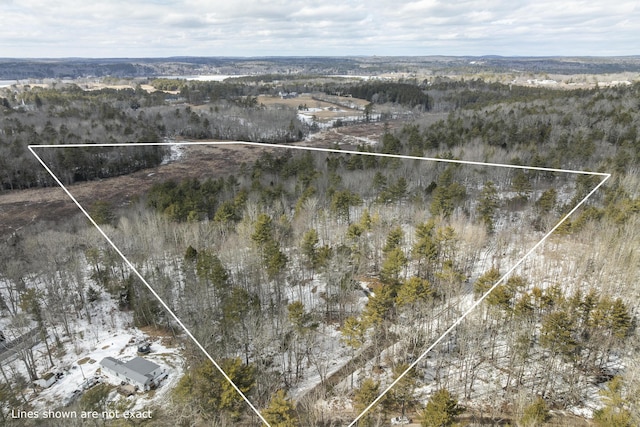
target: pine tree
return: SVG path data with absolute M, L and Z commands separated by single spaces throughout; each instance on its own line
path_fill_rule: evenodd
M 269 406 L 261 412 L 271 427 L 295 427 L 298 425 L 297 421 L 297 417 L 294 404 L 290 400 L 286 398 L 286 393 L 282 390 L 278 390 L 274 396 L 272 396 Z
M 633 423 L 631 413 L 627 408 L 628 404 L 628 400 L 622 395 L 623 389 L 623 382 L 621 376 L 616 376 L 607 383 L 606 389 L 599 391 L 605 406 L 594 412 L 594 421 L 600 426 L 605 427 L 632 427 Z
M 488 181 L 484 186 L 480 194 L 477 211 L 488 232 L 491 233 L 494 231 L 494 220 L 495 212 L 499 205 L 499 200 L 497 194 L 497 189 L 492 181 Z
M 496 282 L 500 279 L 501 275 L 498 269 L 493 266 L 491 269 L 478 278 L 474 284 L 474 295 L 478 298 L 485 294 Z
M 411 256 L 414 260 L 418 261 L 418 273 L 423 277 L 426 275 L 421 272 L 435 262 L 438 257 L 439 248 L 434 238 L 433 233 L 435 228 L 435 224 L 433 221 L 429 221 L 418 225 L 415 232 L 416 240 L 412 248 Z
M 396 247 L 387 253 L 385 258 L 383 261 L 380 273 L 380 278 L 383 283 L 390 284 L 395 284 L 398 280 L 400 273 L 407 264 L 408 260 L 400 247 Z
M 352 316 L 346 318 L 344 323 L 341 329 L 341 341 L 353 349 L 354 351 L 358 349 L 363 345 L 365 338 L 365 334 L 366 330 L 362 322 L 356 318 Z
M 356 412 L 360 413 L 372 403 L 380 394 L 379 383 L 370 378 L 366 378 L 362 382 L 359 388 L 354 391 L 354 397 L 353 399 Z M 376 407 L 371 409 L 359 420 L 358 425 L 364 427 L 371 427 L 375 425 L 374 420 L 374 414 Z
M 463 200 L 466 196 L 466 189 L 460 184 L 453 181 L 453 167 L 448 167 L 439 177 L 434 192 L 433 190 L 432 201 L 430 207 L 430 211 L 433 216 L 442 216 L 443 218 L 447 218 L 453 213 L 455 206 Z
M 319 241 L 318 232 L 314 229 L 310 229 L 302 236 L 301 250 L 306 260 L 307 265 L 311 268 L 315 268 L 317 265 L 317 248 Z
M 536 202 L 536 207 L 540 213 L 544 214 L 548 213 L 555 207 L 557 199 L 557 192 L 553 187 L 551 189 L 544 191 Z
M 404 417 L 407 409 L 411 409 L 414 404 L 414 395 L 417 384 L 417 376 L 415 370 L 412 369 L 408 371 L 409 365 L 405 363 L 402 363 L 395 366 L 393 370 L 393 374 L 394 378 L 397 378 L 404 374 L 400 380 L 395 384 L 393 388 L 389 391 L 388 398 L 391 404 L 398 405 L 400 406 L 401 415 Z
M 219 258 L 209 250 L 202 250 L 197 254 L 196 269 L 196 273 L 199 278 L 208 282 L 211 283 L 216 290 L 223 290 L 227 288 L 229 284 L 229 275 L 227 271 Z
M 364 209 L 360 219 L 359 224 L 365 232 L 366 231 L 370 231 L 372 227 L 373 223 L 373 219 L 370 214 L 368 209 Z
M 275 278 L 283 271 L 286 266 L 288 259 L 275 241 L 271 240 L 267 242 L 263 255 L 266 266 L 267 273 L 269 280 L 273 280 Z
M 210 420 L 219 417 L 220 413 L 224 412 L 235 418 L 239 417 L 246 407 L 242 398 L 235 389 L 209 360 L 205 360 L 194 368 L 189 370 L 180 380 L 173 393 L 178 402 L 196 407 L 197 412 L 205 419 Z M 220 365 L 222 369 L 243 394 L 247 395 L 253 388 L 255 381 L 255 368 L 251 365 L 244 365 L 239 358 L 223 359 Z
M 563 310 L 548 313 L 543 319 L 540 335 L 540 344 L 555 354 L 561 354 L 566 357 L 574 357 L 578 348 L 578 343 L 574 337 L 574 322 L 567 312 Z
M 91 218 L 99 225 L 112 224 L 115 222 L 116 216 L 113 211 L 111 204 L 105 201 L 97 201 L 90 207 L 89 211 Z
M 413 276 L 402 283 L 402 284 L 397 293 L 396 301 L 399 306 L 417 304 L 423 304 L 430 301 L 434 295 L 434 291 L 430 283 L 426 279 L 422 279 L 416 276 Z
M 550 419 L 549 410 L 545 401 L 539 396 L 534 402 L 529 405 L 524 409 L 522 417 L 521 417 L 518 425 L 524 427 L 536 427 L 541 425 Z
M 517 170 L 512 180 L 512 189 L 518 193 L 518 197 L 522 200 L 527 200 L 532 190 L 532 187 L 530 182 L 529 177 L 523 170 Z
M 362 200 L 358 194 L 350 192 L 349 190 L 335 191 L 331 198 L 330 209 L 338 218 L 348 223 L 350 219 L 350 208 L 353 206 L 358 206 L 362 204 Z
M 387 236 L 385 245 L 383 248 L 383 254 L 387 254 L 394 249 L 399 248 L 402 242 L 404 234 L 400 226 L 397 226 L 390 230 Z
M 390 310 L 393 308 L 394 294 L 392 287 L 387 285 L 388 286 L 382 286 L 374 295 L 370 296 L 362 314 L 362 321 L 366 329 L 370 326 L 380 327 L 384 321 L 388 318 Z
M 185 252 L 185 256 L 184 257 L 185 261 L 189 261 L 191 262 L 196 260 L 197 256 L 197 250 L 190 245 L 189 245 Z
M 456 398 L 446 389 L 440 389 L 433 394 L 429 399 L 422 413 L 422 418 L 421 427 L 446 427 L 451 426 L 455 423 L 455 418 L 463 412 L 463 408 L 459 406 Z
M 612 333 L 617 339 L 623 339 L 627 337 L 632 327 L 632 320 L 627 307 L 624 303 L 621 298 L 617 298 L 612 304 L 609 317 L 610 317 L 610 321 Z
M 264 246 L 273 239 L 273 227 L 271 218 L 265 213 L 260 213 L 255 223 L 254 227 L 254 231 L 250 238 L 254 241 L 260 248 Z

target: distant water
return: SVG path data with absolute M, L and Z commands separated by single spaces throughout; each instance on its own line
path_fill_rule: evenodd
M 177 76 L 160 76 L 160 78 L 173 79 L 191 80 L 204 81 L 222 81 L 228 78 L 240 77 L 244 77 L 246 75 L 191 75 L 187 76 L 185 75 L 181 76 Z
M 0 80 L 0 88 L 4 87 L 8 87 L 10 86 L 18 83 L 17 80 Z

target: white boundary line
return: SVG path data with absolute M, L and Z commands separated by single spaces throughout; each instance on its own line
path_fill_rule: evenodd
M 352 427 L 374 406 L 412 369 L 437 345 L 454 329 L 498 286 L 540 246 L 582 205 L 610 178 L 611 174 L 587 171 L 502 164 L 482 162 L 375 153 L 280 144 L 273 144 L 239 141 L 201 142 L 181 142 L 93 144 L 28 145 L 29 149 L 34 156 L 112 247 L 163 306 L 196 345 L 206 356 L 256 414 L 266 426 L 271 427 L 258 410 L 228 376 L 218 364 L 138 271 L 75 198 L 39 156 L 35 153 L 34 149 L 41 148 L 80 148 L 113 147 L 161 146 L 220 145 L 244 145 L 346 154 L 365 155 L 414 160 L 421 160 L 448 163 L 530 170 L 599 176 L 603 177 L 602 181 L 595 187 L 521 258 L 485 293 L 457 320 L 430 346 L 372 402 L 347 426 Z
M 348 426 L 354 426 L 360 418 L 364 416 L 384 395 L 412 369 L 437 345 L 454 329 L 466 318 L 468 314 L 472 311 L 498 286 L 519 266 L 524 262 L 527 257 L 535 251 L 538 247 L 542 245 L 551 234 L 590 197 L 601 187 L 610 176 L 608 175 L 567 214 L 539 241 L 519 260 L 484 294 L 465 312 L 428 348 L 395 380 Z
M 104 147 L 122 147 L 145 146 L 184 146 L 219 145 L 244 145 L 313 151 L 346 154 L 352 154 L 405 159 L 414 160 L 420 160 L 471 165 L 500 167 L 505 168 L 554 172 L 601 176 L 609 178 L 610 174 L 597 172 L 552 168 L 516 165 L 471 161 L 401 155 L 344 150 L 281 144 L 273 144 L 256 142 L 234 141 L 217 141 L 205 142 L 187 141 L 185 142 L 160 142 L 156 143 L 150 142 L 131 143 L 79 144 L 41 145 L 28 145 L 29 149 L 33 152 L 32 148 L 81 148 Z
M 71 193 L 51 170 L 34 151 L 31 145 L 27 147 L 58 184 L 67 194 L 71 199 L 124 261 L 157 299 L 164 308 L 185 332 L 188 336 L 213 364 L 217 369 L 239 394 L 256 414 L 267 426 L 271 427 L 261 414 L 245 395 L 229 377 L 220 366 L 212 357 L 176 315 L 160 297 L 142 275 L 120 250 L 80 204 Z

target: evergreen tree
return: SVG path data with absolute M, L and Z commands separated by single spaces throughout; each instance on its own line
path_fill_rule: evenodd
M 383 261 L 380 273 L 380 278 L 383 283 L 389 284 L 393 284 L 397 282 L 401 272 L 407 264 L 408 260 L 401 248 L 395 247 L 387 253 L 385 258 Z
M 298 334 L 303 334 L 309 329 L 314 327 L 311 314 L 305 311 L 305 308 L 303 303 L 299 301 L 294 301 L 287 306 L 288 316 L 289 320 L 292 324 Z
M 363 234 L 364 230 L 362 226 L 358 223 L 350 223 L 346 234 L 348 239 L 355 241 Z
M 534 402 L 529 405 L 524 409 L 522 417 L 521 417 L 518 425 L 522 427 L 536 427 L 541 425 L 550 419 L 549 410 L 545 401 L 539 396 Z
M 380 327 L 384 321 L 388 318 L 390 310 L 393 308 L 394 294 L 392 287 L 387 285 L 388 286 L 382 286 L 374 295 L 370 296 L 366 305 L 363 311 L 362 321 L 366 328 L 370 326 Z
M 205 420 L 213 420 L 219 418 L 221 411 L 237 419 L 245 409 L 244 401 L 235 389 L 209 360 L 205 360 L 197 366 L 187 371 L 178 383 L 173 393 L 177 401 L 184 404 L 192 405 Z M 243 394 L 247 395 L 252 390 L 255 380 L 255 368 L 251 365 L 244 365 L 239 358 L 223 359 L 220 365 L 222 369 Z
M 341 341 L 353 349 L 354 351 L 358 349 L 363 345 L 365 338 L 365 333 L 366 331 L 363 324 L 356 318 L 352 316 L 346 318 L 344 323 L 341 329 Z
M 387 254 L 393 250 L 400 247 L 404 234 L 400 226 L 397 226 L 390 230 L 386 240 L 385 246 L 383 248 L 383 254 Z
M 250 238 L 261 248 L 273 239 L 273 227 L 271 218 L 265 213 L 260 213 L 255 223 L 254 227 L 254 231 Z
M 447 427 L 453 425 L 457 416 L 463 412 L 463 408 L 459 406 L 456 398 L 446 389 L 440 389 L 431 395 L 422 413 L 422 418 L 421 427 Z
M 313 268 L 317 267 L 317 248 L 319 241 L 318 233 L 315 229 L 311 229 L 304 233 L 302 238 L 301 249 L 302 252 L 305 257 L 308 267 Z
M 604 407 L 594 412 L 594 420 L 599 426 L 606 427 L 633 427 L 633 421 L 630 411 L 627 409 L 628 401 L 623 395 L 623 382 L 621 376 L 617 376 L 608 382 L 606 388 L 600 391 L 604 405 Z
M 82 396 L 79 403 L 81 410 L 86 411 L 90 411 L 101 412 L 107 409 L 106 407 L 112 387 L 105 383 L 99 384 L 86 391 Z
M 491 269 L 478 278 L 474 284 L 474 295 L 478 298 L 485 294 L 500 278 L 501 274 L 497 268 L 493 267 Z
M 530 182 L 529 177 L 523 170 L 518 169 L 515 174 L 512 180 L 512 189 L 518 194 L 518 198 L 523 200 L 527 200 L 532 190 L 532 187 Z
M 485 184 L 480 194 L 477 211 L 488 232 L 491 233 L 494 231 L 494 220 L 495 212 L 499 205 L 499 200 L 497 194 L 497 189 L 492 181 L 487 181 Z
M 632 326 L 632 319 L 628 309 L 621 298 L 617 298 L 611 305 L 610 316 L 609 314 L 612 333 L 616 338 L 621 340 L 627 337 L 631 330 Z
M 555 354 L 560 354 L 566 357 L 570 358 L 575 356 L 578 349 L 578 343 L 574 337 L 574 322 L 565 310 L 559 310 L 548 314 L 543 318 L 540 335 L 540 344 Z
M 270 240 L 265 247 L 263 255 L 267 273 L 269 280 L 275 279 L 279 274 L 283 272 L 289 259 L 282 251 L 276 242 L 272 240 Z
M 294 427 L 298 426 L 297 417 L 294 404 L 290 400 L 286 398 L 286 393 L 282 390 L 278 390 L 271 400 L 268 407 L 263 410 L 262 413 L 264 417 L 271 427 Z
M 433 221 L 429 221 L 418 225 L 415 232 L 416 240 L 412 248 L 411 254 L 413 259 L 418 261 L 418 273 L 421 277 L 425 277 L 427 274 L 422 272 L 426 270 L 437 260 L 439 253 L 439 248 L 433 234 L 435 228 L 435 224 Z
M 226 224 L 235 221 L 239 220 L 239 215 L 237 214 L 235 205 L 232 200 L 226 200 L 221 204 L 215 212 L 213 218 L 214 222 Z
M 435 189 L 433 192 L 432 199 L 430 207 L 430 211 L 433 216 L 441 216 L 444 218 L 448 218 L 453 212 L 457 204 L 459 204 L 466 196 L 466 191 L 464 187 L 458 183 L 453 181 L 453 173 L 454 169 L 450 165 L 439 177 Z
M 362 382 L 359 388 L 354 391 L 354 397 L 353 399 L 356 412 L 360 413 L 372 403 L 380 394 L 379 383 L 370 378 L 366 378 Z M 371 409 L 359 420 L 358 425 L 364 427 L 372 427 L 375 425 L 374 416 L 375 407 Z
M 555 207 L 557 199 L 557 192 L 553 187 L 551 189 L 544 191 L 536 202 L 536 206 L 540 213 L 544 214 L 549 212 Z
M 111 204 L 105 201 L 97 201 L 92 204 L 89 210 L 89 213 L 92 219 L 99 225 L 114 224 L 116 217 L 113 211 Z
M 330 210 L 340 219 L 349 222 L 350 218 L 350 208 L 353 206 L 358 206 L 362 204 L 362 200 L 359 195 L 348 190 L 344 190 L 340 191 L 335 191 L 331 197 Z
M 392 387 L 387 396 L 391 403 L 400 407 L 401 415 L 404 417 L 406 413 L 407 409 L 411 409 L 414 403 L 414 395 L 417 384 L 417 376 L 415 370 L 412 369 L 408 371 L 409 365 L 405 363 L 397 364 L 393 369 L 394 378 L 397 378 L 404 373 L 401 379 Z
M 197 250 L 190 245 L 189 245 L 185 252 L 185 258 L 184 256 L 185 261 L 189 261 L 191 262 L 196 260 L 197 256 Z
M 372 227 L 374 221 L 370 214 L 368 209 L 365 208 L 362 214 L 360 219 L 359 224 L 365 232 L 366 231 L 370 231 Z
M 434 295 L 434 291 L 430 283 L 425 279 L 420 278 L 416 276 L 414 276 L 404 281 L 398 290 L 396 300 L 398 306 L 423 304 L 431 301 Z
M 196 268 L 196 273 L 199 278 L 213 285 L 214 289 L 221 291 L 227 288 L 229 284 L 229 275 L 227 271 L 219 258 L 209 250 L 205 249 L 197 253 Z

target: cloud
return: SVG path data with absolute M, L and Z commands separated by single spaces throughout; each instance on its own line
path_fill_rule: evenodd
M 598 0 L 540 1 L 506 0 L 434 0 L 404 1 L 326 0 L 319 2 L 292 0 L 243 0 L 237 1 L 183 0 L 114 0 L 95 2 L 80 0 L 59 0 L 55 2 L 37 0 L 11 1 L 2 2 L 3 24 L 0 28 L 0 55 L 21 57 L 82 56 L 104 57 L 123 56 L 227 55 L 242 56 L 291 55 L 343 55 L 366 54 L 391 55 L 478 55 L 491 54 L 514 55 L 588 55 L 639 54 L 636 41 L 640 39 L 640 11 L 635 1 L 626 0 L 605 3 Z

